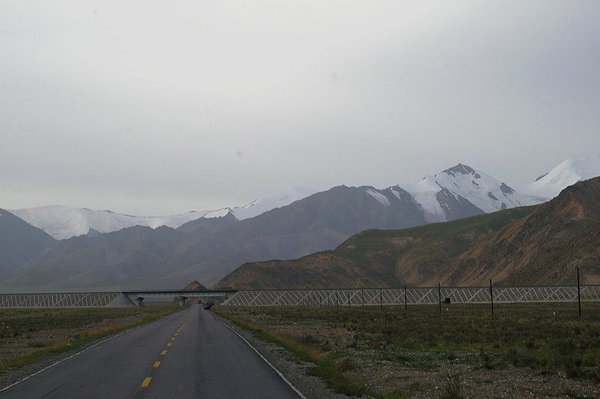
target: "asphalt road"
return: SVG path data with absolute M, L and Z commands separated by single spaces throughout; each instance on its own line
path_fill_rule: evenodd
M 206 311 L 200 306 L 194 305 L 187 310 L 171 315 L 152 323 L 131 330 L 63 362 L 0 393 L 0 399 L 55 398 L 65 399 L 76 398 L 167 398 L 230 399 L 240 398 L 299 399 L 298 395 L 280 378 L 278 374 L 232 331 L 228 328 L 210 311 Z

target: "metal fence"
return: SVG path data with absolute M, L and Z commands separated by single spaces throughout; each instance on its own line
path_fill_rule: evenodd
M 108 305 L 122 295 L 120 292 L 90 292 L 86 293 L 58 293 L 0 294 L 0 308 L 39 308 L 62 307 L 100 307 Z
M 261 290 L 209 293 L 193 293 L 203 296 L 210 294 L 228 297 L 222 305 L 239 306 L 360 306 L 438 304 L 445 299 L 451 303 L 472 304 L 483 304 L 492 302 L 492 294 L 494 303 L 577 302 L 578 298 L 577 286 L 557 286 L 553 287 L 492 287 L 453 287 L 407 288 L 340 289 L 284 290 Z M 86 307 L 119 306 L 120 297 L 134 294 L 148 296 L 164 295 L 171 296 L 175 294 L 189 296 L 191 294 L 183 291 L 147 292 L 138 291 L 125 293 L 112 292 L 61 293 L 0 294 L 0 308 Z M 581 302 L 600 302 L 600 286 L 596 285 L 580 286 Z
M 453 287 L 407 288 L 358 289 L 269 290 L 239 291 L 227 299 L 222 305 L 237 306 L 360 306 L 437 304 L 445 300 L 451 303 L 468 304 L 483 304 L 492 302 L 492 294 L 494 303 L 577 302 L 578 298 L 578 286 L 549 286 L 547 287 L 483 287 Z M 600 301 L 600 286 L 580 286 L 581 301 L 588 302 Z
M 145 298 L 166 297 L 183 297 L 187 298 L 192 297 L 222 297 L 226 298 L 236 291 L 210 291 L 158 290 L 147 290 L 145 291 L 108 292 L 53 293 L 33 293 L 11 294 L 0 294 L 0 308 L 43 308 L 66 307 L 99 307 L 112 306 L 116 307 L 133 306 L 132 299 L 139 297 Z

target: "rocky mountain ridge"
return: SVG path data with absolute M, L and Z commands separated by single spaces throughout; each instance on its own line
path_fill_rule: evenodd
M 467 215 L 486 213 L 519 206 L 538 204 L 554 198 L 564 188 L 578 181 L 600 176 L 600 157 L 593 156 L 567 160 L 529 184 L 514 188 L 505 183 L 469 166 L 460 163 L 437 174 L 426 177 L 420 181 L 412 184 L 402 184 L 384 189 L 365 187 L 367 191 L 385 207 L 388 201 L 387 196 L 400 190 L 408 192 L 421 207 L 425 219 L 428 223 L 452 220 Z M 161 226 L 177 228 L 186 223 L 200 219 L 211 219 L 230 215 L 239 221 L 253 218 L 273 209 L 285 206 L 314 194 L 314 190 L 298 187 L 293 187 L 281 193 L 261 198 L 241 207 L 225 207 L 215 210 L 193 211 L 184 214 L 168 216 L 136 216 L 120 214 L 110 211 L 95 211 L 90 209 L 55 206 L 11 210 L 12 213 L 57 239 L 64 239 L 87 234 L 90 230 L 102 233 L 107 233 L 134 226 L 147 226 L 153 228 Z M 464 209 L 457 211 L 456 207 Z
M 256 262 L 243 265 L 218 283 L 215 288 L 243 289 L 363 287 L 376 286 L 398 287 L 407 284 L 411 286 L 434 286 L 440 283 L 447 286 L 486 286 L 491 278 L 498 285 L 573 285 L 575 281 L 575 267 L 581 267 L 584 284 L 600 284 L 600 208 L 600 178 L 594 178 L 566 188 L 557 198 L 536 207 L 517 208 L 450 222 L 394 231 L 368 230 L 351 237 L 335 250 L 315 254 L 294 260 Z
M 435 221 L 456 220 L 486 213 L 480 208 L 493 209 L 509 208 L 527 201 L 507 185 L 465 165 L 460 164 L 424 180 L 427 190 L 421 190 L 419 198 L 411 187 L 394 186 L 383 190 L 368 186 L 360 187 L 339 186 L 270 210 L 254 217 L 240 220 L 229 210 L 189 221 L 176 228 L 163 226 L 156 228 L 136 226 L 108 233 L 90 230 L 89 234 L 52 243 L 41 253 L 18 262 L 9 268 L 0 269 L 0 289 L 36 290 L 93 289 L 143 289 L 156 287 L 177 288 L 192 280 L 198 280 L 209 287 L 244 263 L 277 259 L 292 259 L 316 252 L 335 248 L 355 233 L 370 229 L 399 229 L 422 225 Z M 484 206 L 479 202 L 487 197 L 488 205 Z

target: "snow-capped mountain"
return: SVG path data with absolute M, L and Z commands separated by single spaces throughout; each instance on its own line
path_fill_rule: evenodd
M 202 217 L 208 212 L 190 212 L 178 215 L 159 217 L 144 217 L 120 214 L 105 210 L 97 211 L 84 208 L 76 208 L 61 206 L 47 206 L 41 207 L 10 210 L 10 212 L 34 226 L 41 229 L 56 239 L 63 239 L 86 234 L 92 229 L 100 233 L 107 233 L 135 226 L 144 226 L 155 228 L 160 226 L 177 227 L 185 223 Z
M 493 212 L 503 209 L 526 205 L 522 195 L 506 184 L 482 172 L 463 164 L 459 164 L 435 175 L 426 177 L 419 182 L 402 186 L 422 206 L 425 213 L 425 219 L 429 222 L 439 222 L 454 219 L 449 215 L 450 211 L 448 200 L 467 201 L 485 213 Z
M 294 202 L 307 197 L 315 193 L 316 191 L 299 186 L 295 186 L 281 193 L 257 199 L 244 206 L 238 207 L 228 207 L 208 212 L 201 217 L 206 218 L 213 218 L 224 217 L 231 213 L 238 221 L 252 218 L 268 211 L 286 206 Z
M 397 186 L 407 191 L 422 208 L 425 220 L 429 223 L 446 221 L 481 213 L 488 213 L 509 208 L 538 204 L 549 201 L 558 195 L 563 189 L 580 181 L 600 176 L 600 156 L 589 156 L 576 159 L 570 159 L 563 162 L 546 174 L 538 178 L 535 182 L 519 187 L 513 188 L 505 183 L 481 171 L 460 163 L 435 175 L 426 177 L 419 182 Z M 380 202 L 382 206 L 388 206 L 390 201 L 385 197 L 386 192 L 393 192 L 394 186 L 384 190 L 365 188 L 366 192 Z
M 505 183 L 483 172 L 463 164 L 459 164 L 432 176 L 428 176 L 416 183 L 400 185 L 381 190 L 371 187 L 362 187 L 381 206 L 388 207 L 405 189 L 422 210 L 426 223 L 439 222 L 515 207 L 542 203 L 556 197 L 562 190 L 578 181 L 600 176 L 600 156 L 591 156 L 581 158 L 566 160 L 534 182 L 514 189 Z M 210 219 L 232 215 L 238 220 L 250 219 L 277 208 L 283 207 L 315 194 L 314 190 L 298 187 L 294 187 L 281 193 L 258 199 L 245 206 L 239 207 L 225 207 L 217 210 L 195 211 L 178 215 L 158 217 L 143 217 L 119 214 L 108 211 L 96 211 L 83 208 L 73 208 L 58 206 L 21 209 L 9 211 L 57 239 L 64 239 L 88 233 L 92 229 L 101 233 L 107 233 L 134 226 L 147 226 L 153 228 L 164 226 L 176 228 L 188 222 L 202 218 Z
M 533 182 L 519 188 L 519 190 L 526 198 L 527 204 L 535 204 L 545 202 L 555 197 L 565 188 L 574 184 L 579 181 L 587 180 L 595 177 L 600 176 L 600 156 L 588 156 L 579 158 L 565 160 L 549 172 L 539 177 Z
M 62 206 L 50 206 L 10 210 L 10 212 L 34 226 L 44 231 L 56 239 L 65 239 L 86 234 L 92 230 L 101 233 L 107 233 L 135 226 L 144 226 L 154 228 L 162 226 L 176 228 L 188 222 L 202 218 L 211 219 L 225 216 L 231 213 L 236 219 L 241 220 L 254 217 L 273 209 L 288 205 L 293 202 L 311 195 L 315 191 L 299 187 L 295 187 L 281 193 L 256 200 L 245 206 L 231 208 L 227 207 L 215 210 L 193 211 L 183 214 L 167 216 L 137 216 L 115 213 L 108 210 L 92 210 L 85 208 L 77 208 Z
M 116 214 L 109 212 L 53 207 L 21 211 L 22 217 L 62 238 L 70 229 L 84 235 L 90 227 L 100 232 L 138 225 L 153 227 L 164 225 L 174 227 L 185 221 L 189 221 L 175 230 L 168 228 L 135 227 L 105 234 L 85 236 L 75 240 L 56 241 L 41 255 L 28 260 L 13 252 L 8 254 L 14 261 L 13 270 L 4 278 L 0 278 L 0 287 L 33 287 L 37 290 L 63 289 L 131 287 L 132 281 L 141 289 L 159 284 L 178 288 L 193 279 L 199 279 L 210 286 L 242 263 L 272 259 L 292 259 L 316 252 L 335 248 L 352 235 L 368 229 L 399 229 L 440 221 L 453 220 L 526 204 L 534 197 L 467 165 L 459 164 L 435 175 L 429 176 L 417 183 L 378 189 L 371 186 L 353 187 L 340 186 L 294 201 L 308 193 L 297 190 L 253 202 L 246 207 L 222 209 L 161 218 L 143 218 Z M 533 184 L 539 192 L 549 195 L 564 188 L 576 180 L 600 175 L 600 164 L 592 157 L 563 163 Z M 145 280 L 141 282 L 139 271 L 145 267 Z

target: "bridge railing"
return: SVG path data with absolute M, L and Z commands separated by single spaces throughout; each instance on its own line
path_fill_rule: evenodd
M 140 290 L 136 291 L 126 291 L 122 293 L 130 296 L 153 297 L 167 297 L 184 296 L 189 298 L 192 297 L 222 297 L 226 298 L 232 295 L 238 291 L 228 290 L 215 291 L 211 290 L 197 291 L 175 290 Z
M 187 298 L 196 297 L 222 297 L 226 298 L 236 292 L 234 291 L 201 291 L 167 290 L 163 291 L 157 290 L 148 290 L 144 291 L 108 292 L 34 293 L 8 294 L 0 294 L 0 308 L 31 308 L 100 307 L 111 306 L 120 307 L 133 305 L 132 300 L 137 297 L 183 297 Z

